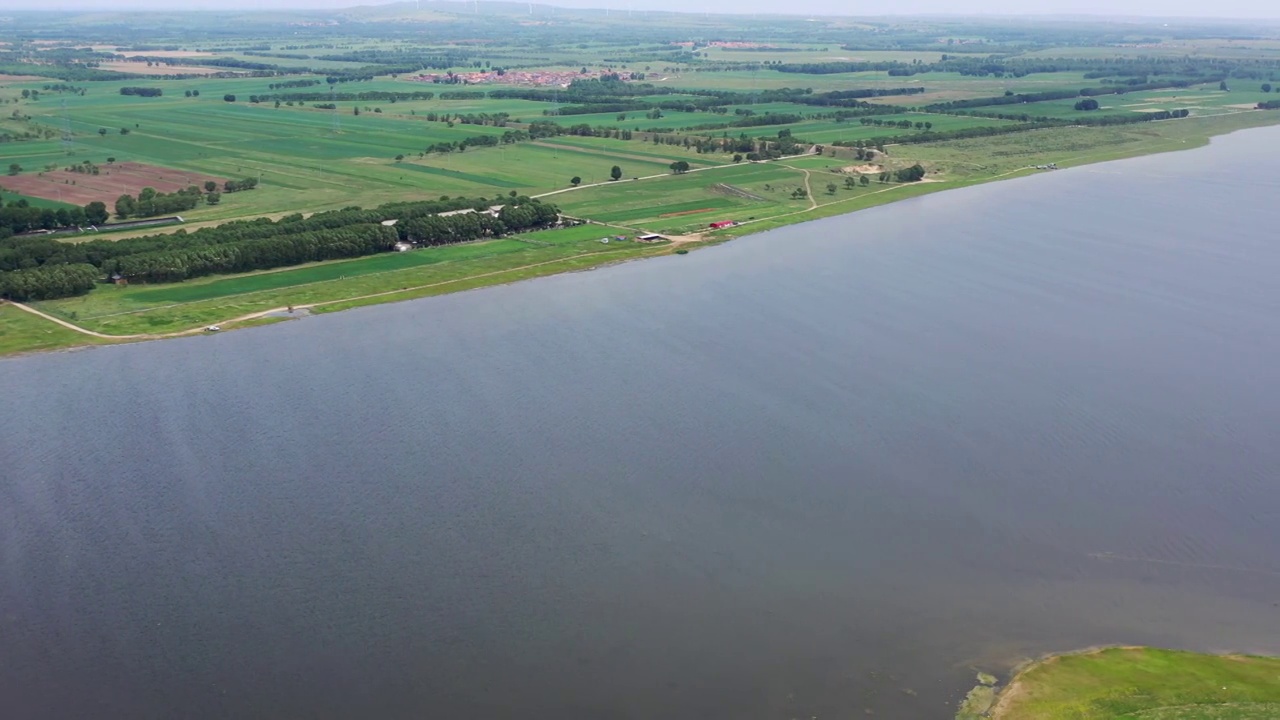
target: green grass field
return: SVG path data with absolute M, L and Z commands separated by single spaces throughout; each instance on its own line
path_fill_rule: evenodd
M 84 335 L 50 322 L 0 301 L 0 355 L 61 349 L 92 344 L 101 344 L 100 340 Z
M 1018 675 L 1002 695 L 992 716 L 996 720 L 1110 720 L 1121 718 L 1140 720 L 1265 720 L 1280 717 L 1280 658 L 1237 656 L 1219 656 L 1146 648 L 1114 648 L 1091 653 L 1059 656 L 1036 664 Z

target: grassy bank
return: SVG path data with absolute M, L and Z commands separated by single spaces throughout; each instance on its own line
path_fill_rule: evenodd
M 46 320 L 0 301 L 0 355 L 28 352 L 64 349 L 72 347 L 109 342 L 81 334 Z
M 989 716 L 997 720 L 1098 720 L 1122 718 L 1149 720 L 1262 720 L 1280 717 L 1280 659 L 1237 655 L 1213 655 L 1149 648 L 1111 648 L 1083 653 L 1056 656 L 1040 661 L 1021 671 L 1003 691 Z

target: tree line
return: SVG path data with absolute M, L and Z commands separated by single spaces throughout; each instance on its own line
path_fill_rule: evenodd
M 195 208 L 203 198 L 200 188 L 193 186 L 170 193 L 161 193 L 152 188 L 144 188 L 137 197 L 127 194 L 120 195 L 114 203 L 115 214 L 119 219 L 152 217 L 185 211 Z
M 1076 89 L 1053 90 L 1033 93 L 1017 93 L 1007 92 L 1001 96 L 967 99 L 931 104 L 922 109 L 928 112 L 947 113 L 957 110 L 986 107 L 1034 103 L 1046 101 L 1125 94 L 1130 92 L 1187 87 L 1193 83 L 1186 81 L 1153 82 L 1136 86 L 1112 87 L 1095 87 Z
M 149 87 L 141 87 L 127 86 L 119 88 L 119 94 L 127 96 L 158 97 L 163 96 L 163 91 L 161 88 Z
M 436 93 L 428 91 L 396 92 L 385 91 L 339 92 L 312 91 L 314 92 L 297 92 L 265 94 L 256 96 L 262 102 L 273 101 L 312 102 L 323 101 L 358 101 L 365 102 L 378 101 L 395 102 L 399 101 L 430 100 L 436 97 Z
M 0 272 L 0 296 L 17 301 L 42 300 L 69 297 L 86 293 L 94 287 L 101 275 L 99 269 L 89 264 L 73 264 L 31 268 L 9 272 Z
M 105 223 L 109 217 L 105 203 L 94 201 L 82 207 L 60 208 L 43 208 L 31 207 L 26 200 L 11 201 L 0 210 L 0 238 L 36 230 L 51 230 L 88 225 L 99 225 Z M 17 269 L 18 265 L 6 268 L 4 248 L 0 245 L 0 270 Z
M 829 74 L 876 71 L 899 77 L 936 72 L 949 72 L 970 76 L 1021 77 L 1032 74 L 1083 72 L 1087 78 L 1127 76 L 1135 77 L 1162 76 L 1179 76 L 1197 82 L 1206 82 L 1205 78 L 1220 76 L 1245 77 L 1261 77 L 1264 73 L 1280 69 L 1280 63 L 1272 59 L 1249 59 L 1200 57 L 1076 58 L 1025 58 L 944 54 L 938 62 L 866 61 L 847 61 L 786 63 L 770 66 L 774 71 L 799 74 Z
M 61 243 L 46 237 L 12 237 L 0 240 L 0 296 L 16 300 L 56 298 L 82 293 L 91 288 L 80 270 L 64 271 L 58 268 L 93 268 L 94 281 L 116 274 L 136 282 L 173 282 L 206 275 L 268 269 L 321 260 L 354 257 L 390 251 L 398 240 L 432 246 L 462 242 L 555 225 L 560 214 L 556 206 L 526 197 L 482 198 L 445 198 L 435 201 L 387 204 L 367 211 L 356 207 L 319 213 L 306 218 L 297 213 L 274 221 L 268 218 L 236 221 L 197 231 L 80 243 Z M 496 218 L 484 212 L 492 204 L 504 203 Z M 391 218 L 399 221 L 395 227 L 380 225 Z M 459 210 L 472 212 L 440 215 Z

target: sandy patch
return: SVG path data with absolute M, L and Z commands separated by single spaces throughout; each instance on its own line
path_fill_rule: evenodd
M 0 83 L 17 82 L 28 82 L 45 80 L 49 80 L 50 78 L 40 76 L 26 75 L 16 75 L 0 74 Z
M 107 70 L 142 75 L 198 74 L 199 75 L 209 75 L 222 72 L 235 72 L 227 68 L 215 68 L 196 66 L 166 65 L 159 65 L 147 66 L 146 62 L 113 61 L 101 63 L 100 67 Z
M 216 56 L 212 53 L 193 51 L 182 51 L 184 50 L 172 51 L 161 50 L 153 51 L 135 51 L 123 49 L 112 49 L 113 52 L 131 57 L 138 56 L 169 58 L 213 57 Z
M 848 174 L 877 174 L 883 171 L 883 166 L 872 164 L 865 164 L 863 165 L 851 165 L 840 168 L 838 172 Z
M 171 192 L 193 185 L 203 186 L 205 181 L 212 180 L 222 185 L 221 179 L 183 171 L 131 162 L 124 162 L 111 165 L 101 164 L 99 175 L 70 172 L 64 169 L 40 173 L 29 172 L 0 179 L 0 185 L 12 192 L 80 205 L 93 201 L 104 201 L 110 208 L 121 193 L 136 194 L 145 187 L 152 187 L 161 192 Z
M 1256 103 L 1242 103 L 1240 104 L 1236 104 L 1226 105 L 1225 107 L 1233 109 L 1251 110 L 1256 109 L 1257 105 Z

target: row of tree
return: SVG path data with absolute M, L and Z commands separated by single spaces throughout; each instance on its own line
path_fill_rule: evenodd
M 946 113 L 963 109 L 1033 103 L 1047 101 L 1121 94 L 1138 91 L 1188 87 L 1191 83 L 1187 81 L 1167 81 L 1120 87 L 1101 87 L 1077 89 L 1052 90 L 1033 93 L 1015 93 L 1008 91 L 1001 96 L 967 99 L 934 104 L 924 107 L 924 111 Z
M 390 250 L 398 238 L 395 229 L 376 224 L 362 224 L 321 231 L 201 247 L 159 251 L 127 256 L 113 260 L 106 269 L 136 282 L 176 282 L 203 276 L 274 268 L 316 261 L 365 256 Z
M 851 147 L 857 144 L 882 148 L 886 145 L 923 143 L 996 136 L 1040 129 L 1061 127 L 1073 125 L 1104 126 L 1135 124 L 1188 117 L 1190 113 L 1186 108 L 1177 110 L 1066 119 L 1058 118 L 1035 118 L 1030 122 L 1020 124 L 970 128 L 905 135 L 878 137 L 855 141 L 834 141 L 833 146 Z
M 232 222 L 198 231 L 72 244 L 58 242 L 46 237 L 11 237 L 0 241 L 0 296 L 18 300 L 63 297 L 87 291 L 93 284 L 84 280 L 83 268 L 92 268 L 93 281 L 117 274 L 137 282 L 171 282 L 212 274 L 267 269 L 314 261 L 363 256 L 391 250 L 398 240 L 425 245 L 450 244 L 555 225 L 560 214 L 555 206 L 525 197 L 486 198 L 442 198 L 437 201 L 387 204 L 368 211 L 355 207 L 315 214 L 307 218 L 298 213 L 275 221 L 265 218 Z M 486 212 L 492 202 L 505 204 L 496 217 Z M 391 218 L 399 221 L 394 228 L 380 224 Z M 60 268 L 81 268 L 73 273 Z M 442 215 L 456 210 L 473 211 Z
M 84 264 L 56 265 L 0 273 L 0 296 L 16 301 L 43 300 L 80 295 L 86 293 L 94 287 L 101 275 L 100 271 L 95 266 Z
M 37 230 L 52 230 L 89 224 L 98 225 L 106 222 L 109 216 L 105 204 L 97 201 L 89 203 L 83 207 L 59 208 L 55 209 L 31 207 L 25 199 L 9 203 L 0 210 L 0 237 L 8 237 L 12 235 Z M 4 261 L 5 248 L 0 245 L 0 270 L 17 269 L 18 265 L 6 267 Z
M 163 91 L 161 88 L 149 87 L 135 87 L 127 86 L 119 88 L 119 93 L 126 96 L 159 97 L 163 95 Z
M 150 187 L 144 188 L 137 197 L 127 194 L 120 195 L 114 203 L 115 214 L 119 219 L 134 218 L 147 218 L 190 210 L 197 206 L 204 197 L 199 187 L 193 186 L 171 193 L 161 193 Z
M 437 246 L 471 241 L 487 237 L 496 237 L 512 232 L 519 232 L 553 226 L 559 219 L 558 209 L 553 205 L 533 201 L 516 204 L 505 205 L 496 217 L 486 212 L 464 213 L 444 216 L 432 215 L 415 218 L 396 224 L 402 240 L 424 246 Z
M 777 72 L 804 74 L 825 74 L 874 71 L 887 72 L 890 76 L 903 77 L 935 72 L 947 72 L 970 76 L 1021 77 L 1030 74 L 1076 72 L 1087 73 L 1086 77 L 1123 76 L 1178 76 L 1189 79 L 1219 76 L 1252 77 L 1280 68 L 1276 60 L 1246 61 L 1237 59 L 1198 57 L 1167 57 L 1145 56 L 1130 58 L 1050 58 L 995 56 L 984 54 L 944 54 L 938 62 L 855 61 L 788 63 L 771 66 Z
M 223 192 L 230 193 L 255 189 L 259 183 L 258 178 L 252 177 L 248 177 L 238 180 L 228 180 L 223 183 Z M 211 181 L 206 182 L 206 190 L 213 192 L 214 188 L 209 187 Z

